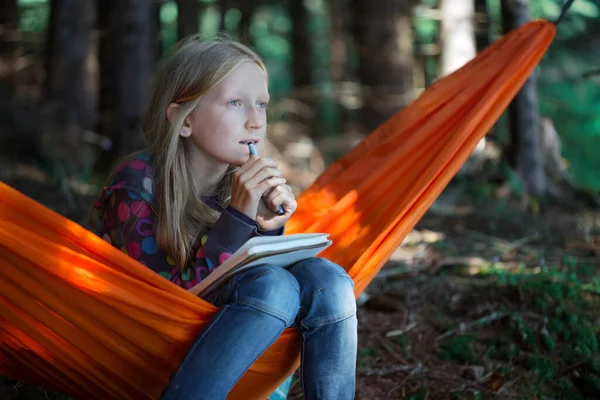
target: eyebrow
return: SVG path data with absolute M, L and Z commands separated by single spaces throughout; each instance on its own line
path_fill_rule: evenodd
M 225 97 L 232 97 L 230 96 L 237 97 L 235 96 L 243 97 L 247 97 L 248 95 L 248 93 L 247 92 L 235 91 L 234 92 L 228 93 L 223 93 L 227 96 Z M 270 94 L 267 92 L 262 92 L 258 97 L 265 97 L 268 99 L 270 99 Z

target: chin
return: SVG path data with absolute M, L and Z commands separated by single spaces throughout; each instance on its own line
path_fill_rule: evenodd
M 247 160 L 247 158 L 245 159 L 236 159 L 233 158 L 229 159 L 223 160 L 224 162 L 233 166 L 239 167 L 243 165 Z

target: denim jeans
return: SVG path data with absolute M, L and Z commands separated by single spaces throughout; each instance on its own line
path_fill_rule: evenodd
M 261 265 L 237 274 L 220 289 L 210 294 L 206 300 L 220 307 L 220 311 L 202 332 L 193 344 L 163 393 L 161 400 L 176 400 L 225 399 L 228 393 L 254 361 L 278 338 L 285 328 L 292 326 L 300 328 L 302 336 L 301 373 L 305 399 L 334 400 L 354 399 L 357 340 L 356 304 L 353 292 L 353 283 L 343 268 L 323 258 L 312 258 L 297 263 L 286 269 L 268 265 Z

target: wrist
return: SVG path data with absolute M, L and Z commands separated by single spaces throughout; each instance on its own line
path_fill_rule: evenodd
M 228 206 L 236 210 L 237 212 L 242 214 L 254 221 L 256 221 L 257 215 L 257 210 L 252 210 L 252 209 L 248 207 L 244 207 L 241 205 L 236 204 L 233 200 Z
M 280 236 L 284 234 L 285 230 L 285 225 L 275 229 L 265 230 L 259 227 L 257 230 L 257 234 L 261 236 Z

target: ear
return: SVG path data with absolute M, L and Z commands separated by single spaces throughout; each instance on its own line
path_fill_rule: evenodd
M 175 103 L 170 103 L 167 108 L 166 113 L 167 120 L 168 120 L 171 124 L 173 120 L 175 116 L 175 115 L 178 110 L 180 106 L 179 104 Z
M 169 122 L 172 123 L 178 110 L 179 110 L 180 105 L 176 103 L 171 103 L 168 107 L 166 112 L 166 116 Z M 191 134 L 191 126 L 190 122 L 188 118 L 186 118 L 179 133 L 183 137 L 189 137 Z

